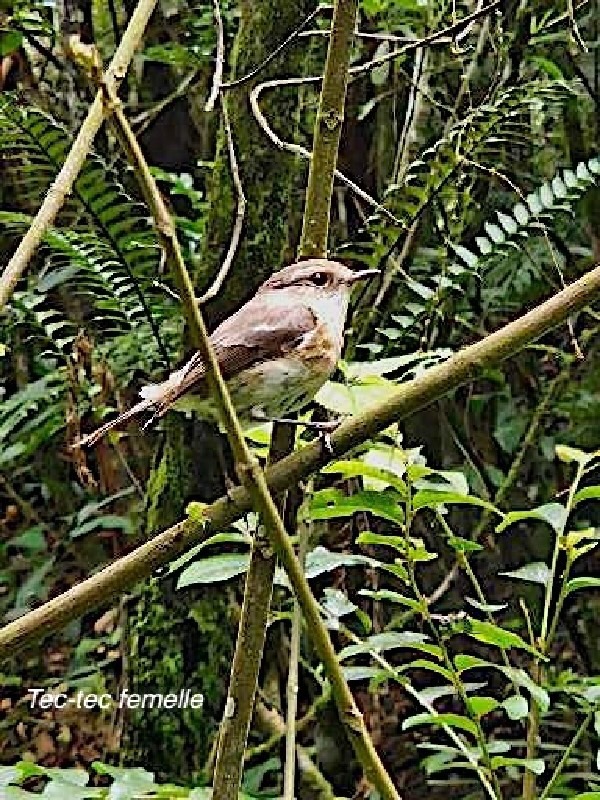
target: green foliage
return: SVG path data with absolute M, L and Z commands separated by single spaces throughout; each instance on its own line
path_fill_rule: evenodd
M 190 800 L 209 800 L 213 793 L 207 788 L 189 788 L 167 784 L 158 784 L 152 773 L 140 767 L 121 768 L 98 762 L 93 763 L 91 774 L 82 769 L 69 769 L 47 768 L 28 762 L 23 761 L 12 767 L 0 767 L 0 790 L 5 800 L 16 800 L 39 796 L 38 792 L 20 788 L 20 785 L 33 779 L 45 784 L 43 795 L 47 797 L 67 797 L 73 800 L 92 800 L 96 798 L 111 798 L 118 797 L 124 800 L 133 800 L 142 796 L 150 798 L 186 798 Z M 110 786 L 87 786 L 91 776 L 102 776 L 110 779 Z M 251 800 L 251 795 L 240 794 L 240 798 Z
M 404 439 L 394 430 L 326 467 L 309 490 L 298 516 L 312 537 L 305 567 L 344 666 L 400 783 L 406 783 L 394 737 L 399 729 L 419 745 L 430 796 L 525 796 L 523 777 L 536 778 L 535 797 L 600 797 L 598 765 L 600 651 L 597 646 L 598 424 L 597 317 L 592 309 L 529 350 L 407 423 Z M 316 398 L 324 411 L 354 414 L 561 288 L 593 263 L 597 237 L 598 131 L 594 84 L 597 25 L 595 4 L 567 5 L 526 0 L 429 48 L 408 51 L 352 83 L 340 166 L 389 206 L 402 225 L 396 226 L 340 193 L 332 214 L 332 251 L 384 269 L 385 281 L 364 298 L 349 322 L 354 335 L 347 360 Z M 128 548 L 141 512 L 137 486 L 149 472 L 149 437 L 122 436 L 77 464 L 69 447 L 77 430 L 131 401 L 141 380 L 164 374 L 168 358 L 182 350 L 181 312 L 177 300 L 154 284 L 163 280 L 158 242 L 131 175 L 109 134 L 99 138 L 69 199 L 17 289 L 0 333 L 0 500 L 9 510 L 1 521 L 1 609 L 10 620 Z M 182 651 L 161 581 L 153 581 L 133 623 L 137 679 L 171 686 L 194 660 L 194 678 L 214 701 L 211 720 L 141 719 L 137 730 L 161 731 L 158 747 L 173 748 L 180 769 L 191 750 L 199 773 L 215 723 L 229 637 L 222 613 L 226 602 L 235 605 L 258 521 L 251 515 L 232 530 L 214 534 L 173 563 L 169 571 L 187 622 L 198 628 L 193 654 Z M 56 3 L 0 1 L 0 58 L 33 58 L 35 102 L 4 93 L 0 102 L 0 252 L 9 256 L 63 162 L 73 137 L 60 119 L 80 119 L 86 103 L 67 69 L 58 84 L 36 41 L 59 53 Z M 242 246 L 216 315 L 228 310 L 280 261 L 282 219 L 302 203 L 291 191 L 289 153 L 275 154 L 247 113 L 243 91 L 230 106 L 242 181 L 250 199 Z M 191 78 L 203 87 L 216 39 L 211 7 L 178 1 L 167 4 L 122 92 L 128 115 L 148 130 L 173 105 L 194 105 Z M 183 167 L 153 168 L 164 192 L 172 198 L 186 257 L 205 285 L 226 248 L 232 221 L 227 159 L 213 156 L 209 115 L 196 115 L 193 154 Z M 157 796 L 204 797 L 208 790 L 160 785 L 143 759 L 144 768 L 122 770 L 99 764 L 93 776 L 22 764 L 0 771 L 3 796 L 24 797 L 42 789 L 52 797 Z M 362 0 L 360 28 L 386 40 L 355 39 L 357 61 L 385 55 L 398 45 L 388 34 L 418 39 L 470 12 L 473 4 Z M 189 498 L 175 482 L 191 468 L 183 433 L 159 451 L 146 515 L 150 532 L 181 516 Z M 98 636 L 84 632 L 88 621 L 63 637 L 71 651 L 65 680 L 109 681 L 120 668 L 91 659 L 99 646 L 120 649 L 122 630 Z M 316 98 L 303 86 L 298 114 L 295 89 L 285 88 L 264 101 L 274 129 L 309 144 Z M 301 659 L 302 743 L 316 741 L 311 713 L 330 691 L 310 647 L 303 647 Z M 278 569 L 265 671 L 280 668 L 291 611 L 290 583 Z M 92 3 L 94 38 L 107 58 L 125 21 L 124 6 Z M 278 785 L 282 763 L 262 750 L 246 769 L 245 790 L 254 797 Z M 239 75 L 269 55 L 264 42 L 245 37 L 235 57 Z M 299 71 L 289 52 L 269 66 L 275 74 Z M 226 37 L 236 28 L 238 9 L 224 3 Z M 217 178 L 210 196 L 199 171 L 214 164 Z M 270 194 L 263 176 L 277 155 L 278 175 Z M 81 480 L 87 469 L 102 485 L 102 497 Z M 253 431 L 261 457 L 267 453 L 268 432 Z M 287 28 L 297 25 L 299 8 L 285 7 Z M 190 91 L 161 103 L 183 80 Z M 315 36 L 310 50 L 322 58 L 324 37 Z M 191 504 L 189 518 L 202 525 L 202 508 Z M 191 586 L 206 594 L 189 610 Z M 283 6 L 264 19 L 279 26 Z M 269 685 L 278 713 L 280 688 Z M 390 703 L 393 732 L 384 729 Z M 577 25 L 590 50 L 580 49 Z

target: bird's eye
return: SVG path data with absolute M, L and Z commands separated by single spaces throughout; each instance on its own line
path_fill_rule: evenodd
M 316 272 L 312 278 L 312 282 L 317 286 L 324 286 L 328 284 L 329 278 L 328 274 L 324 272 Z

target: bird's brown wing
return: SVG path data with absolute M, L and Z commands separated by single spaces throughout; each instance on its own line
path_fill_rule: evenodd
M 218 327 L 210 337 L 221 372 L 226 379 L 262 361 L 280 358 L 295 348 L 305 335 L 314 331 L 318 320 L 310 309 L 302 305 L 277 305 L 255 297 Z M 202 386 L 205 375 L 205 367 L 200 355 L 196 353 L 181 372 L 181 380 L 171 383 L 160 402 L 159 413 L 164 413 L 176 400 L 189 391 L 207 390 Z
M 255 297 L 233 315 L 225 320 L 210 336 L 222 374 L 226 379 L 260 361 L 279 358 L 294 348 L 306 334 L 312 332 L 318 323 L 315 315 L 306 306 L 277 306 L 259 297 Z M 155 416 L 161 416 L 172 406 L 174 402 L 189 391 L 198 391 L 202 394 L 206 394 L 205 378 L 206 370 L 200 355 L 196 353 L 183 368 L 172 374 L 162 383 L 145 387 L 140 391 L 143 399 L 130 409 L 84 437 L 78 442 L 78 446 L 87 446 L 95 443 L 110 430 L 148 409 L 155 409 Z

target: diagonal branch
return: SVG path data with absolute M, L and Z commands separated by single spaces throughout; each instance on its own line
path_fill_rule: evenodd
M 78 176 L 92 147 L 93 141 L 105 118 L 113 110 L 105 103 L 104 88 L 99 88 L 93 102 L 65 161 L 60 171 L 49 189 L 39 210 L 30 227 L 0 278 L 0 310 L 6 305 L 18 281 L 26 269 L 45 233 L 60 211 Z M 156 5 L 156 0 L 139 0 L 121 41 L 106 72 L 105 79 L 106 87 L 115 95 L 125 75 Z
M 433 367 L 418 377 L 401 385 L 386 399 L 343 423 L 331 437 L 333 453 L 325 455 L 319 443 L 310 444 L 274 465 L 266 473 L 267 486 L 274 492 L 281 492 L 386 428 L 391 424 L 407 417 L 481 375 L 483 371 L 509 358 L 565 321 L 570 315 L 578 312 L 600 297 L 600 265 L 534 309 L 481 340 L 463 349 L 443 363 Z M 211 531 L 223 529 L 252 508 L 251 496 L 245 488 L 237 487 L 227 496 L 221 497 L 205 509 L 201 519 L 187 519 L 164 531 L 138 548 L 66 592 L 0 629 L 0 661 L 14 656 L 30 645 L 86 613 L 107 603 L 190 547 L 207 538 Z

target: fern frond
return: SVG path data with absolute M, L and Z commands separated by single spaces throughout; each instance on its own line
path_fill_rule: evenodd
M 564 103 L 567 98 L 572 96 L 572 89 L 562 81 L 535 81 L 522 86 L 512 87 L 498 95 L 494 102 L 479 106 L 470 114 L 453 125 L 443 137 L 422 152 L 419 157 L 408 166 L 402 183 L 390 186 L 387 193 L 395 201 L 391 204 L 395 214 L 405 221 L 407 228 L 415 221 L 441 192 L 446 184 L 459 173 L 466 160 L 479 158 L 488 146 L 494 146 L 507 140 L 514 144 L 517 133 L 521 126 L 520 116 L 532 105 L 545 106 Z
M 66 355 L 81 325 L 100 338 L 109 353 L 118 345 L 110 340 L 129 331 L 137 341 L 133 349 L 137 354 L 142 353 L 145 366 L 151 371 L 155 364 L 157 353 L 152 332 L 144 317 L 129 277 L 107 243 L 92 232 L 51 228 L 45 233 L 41 254 L 44 265 L 30 289 L 16 292 L 13 298 L 13 307 L 23 311 L 30 321 L 54 346 L 56 354 Z M 153 317 L 168 338 L 178 335 L 178 326 L 173 323 L 170 301 L 161 302 L 155 301 L 151 308 Z M 31 224 L 31 217 L 20 212 L 0 212 L 0 225 L 12 234 L 21 235 Z M 63 288 L 68 291 L 69 305 L 76 299 L 79 311 L 77 319 L 73 321 L 55 293 Z
M 79 217 L 78 229 L 94 228 L 97 242 L 102 242 L 105 249 L 105 259 L 113 269 L 114 293 L 123 302 L 128 301 L 129 307 L 127 314 L 131 321 L 145 320 L 152 330 L 155 341 L 155 348 L 166 364 L 170 360 L 146 296 L 159 261 L 159 249 L 155 234 L 144 207 L 130 197 L 117 180 L 112 178 L 107 166 L 97 155 L 92 154 L 88 158 L 75 185 L 71 200 L 60 216 L 58 226 L 63 222 L 72 229 L 74 218 Z M 64 161 L 71 142 L 71 137 L 65 128 L 39 109 L 19 106 L 14 98 L 8 97 L 0 108 L 0 156 L 11 175 L 21 207 L 35 207 Z M 63 234 L 63 244 L 67 244 L 69 234 Z M 104 274 L 110 277 L 108 268 Z
M 488 288 L 488 299 L 501 295 L 505 306 L 509 295 L 517 296 L 524 287 L 540 276 L 539 270 L 529 257 L 526 247 L 534 237 L 544 236 L 548 226 L 554 224 L 559 214 L 574 215 L 575 205 L 591 187 L 600 183 L 600 158 L 595 157 L 585 162 L 580 162 L 575 169 L 560 170 L 554 176 L 525 197 L 523 202 L 516 203 L 509 212 L 496 211 L 495 217 L 485 222 L 482 233 L 474 238 L 479 252 L 474 252 L 463 245 L 448 242 L 448 246 L 459 258 L 461 262 L 484 279 L 493 273 L 494 288 Z M 516 254 L 520 256 L 517 264 L 507 256 Z

